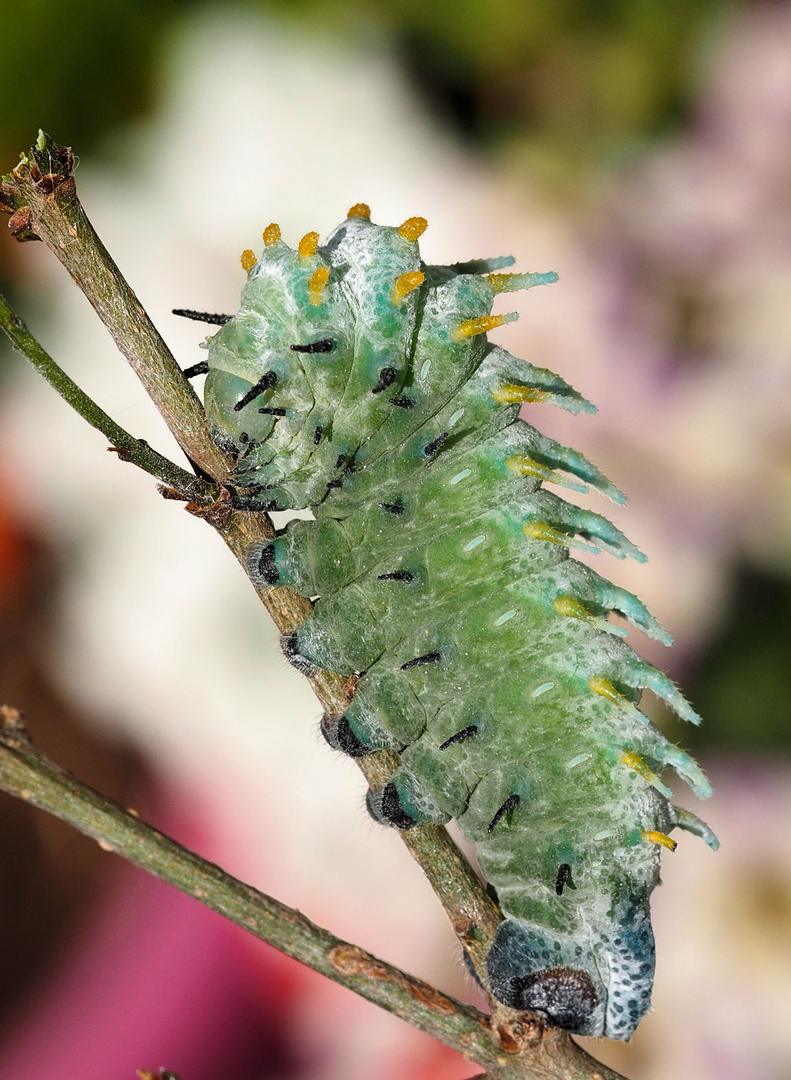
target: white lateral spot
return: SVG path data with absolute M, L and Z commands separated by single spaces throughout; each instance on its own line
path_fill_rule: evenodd
M 610 838 L 616 835 L 616 830 L 612 829 L 606 829 L 596 833 L 593 837 L 593 841 L 599 841 Z
M 468 553 L 485 541 L 485 536 L 481 534 L 469 542 L 464 548 Z
M 448 427 L 452 428 L 458 421 L 464 413 L 465 409 L 459 409 L 453 413 L 448 422 Z
M 587 760 L 591 758 L 592 755 L 589 753 L 583 753 L 571 759 L 567 764 L 567 769 L 571 769 L 577 766 Z
M 503 624 L 512 618 L 516 615 L 516 610 L 513 609 L 506 612 L 498 618 L 495 622 L 495 626 L 499 626 Z
M 453 477 L 450 482 L 452 486 L 457 484 L 467 477 L 471 475 L 471 469 L 468 468 L 460 472 Z
M 531 698 L 537 698 L 550 690 L 555 686 L 554 682 L 546 682 L 537 687 L 531 694 Z
M 420 376 L 421 382 L 425 380 L 430 370 L 431 364 L 431 360 L 427 359 L 423 364 L 420 371 Z

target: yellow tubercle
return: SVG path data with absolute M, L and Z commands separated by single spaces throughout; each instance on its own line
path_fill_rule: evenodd
M 609 680 L 601 676 L 594 676 L 588 679 L 588 686 L 591 691 L 605 698 L 614 704 L 622 708 L 631 704 L 613 685 Z
M 554 611 L 559 615 L 587 621 L 591 620 L 591 613 L 587 610 L 582 603 L 572 596 L 566 595 L 556 597 L 552 604 Z M 591 683 L 595 680 L 589 680 L 589 686 L 593 689 Z M 601 681 L 606 683 L 606 679 Z M 611 684 L 606 684 L 611 687 Z
M 611 681 L 602 676 L 594 676 L 588 679 L 588 686 L 591 691 L 603 697 L 643 724 L 647 724 L 649 719 L 640 712 L 637 706 L 617 690 Z
M 516 273 L 508 274 L 492 273 L 485 276 L 485 278 L 494 293 L 499 293 L 509 291 L 509 285 L 517 278 L 523 278 L 525 275 Z
M 560 530 L 556 529 L 544 522 L 532 520 L 528 520 L 523 523 L 521 527 L 524 534 L 531 539 L 549 542 L 588 553 L 599 554 L 600 549 Z
M 255 254 L 251 249 L 245 249 L 242 253 L 240 259 L 243 268 L 247 273 L 256 265 L 257 261 Z
M 671 851 L 675 851 L 677 847 L 677 842 L 667 835 L 658 831 L 652 830 L 641 830 L 641 837 L 645 840 L 651 843 L 663 846 Z
M 632 751 L 623 751 L 620 757 L 620 761 L 639 775 L 649 784 L 662 794 L 669 798 L 671 794 L 670 790 L 662 783 L 654 771 L 645 763 L 641 757 Z
M 419 288 L 425 279 L 425 275 L 420 271 L 411 271 L 403 274 L 397 279 L 393 287 L 392 298 L 393 302 L 396 306 L 400 306 L 406 296 L 410 293 Z
M 426 230 L 428 226 L 427 220 L 422 217 L 411 217 L 402 223 L 398 230 L 399 234 L 405 239 L 411 242 L 416 242 Z
M 301 257 L 306 258 L 315 255 L 318 247 L 319 236 L 317 232 L 313 231 L 305 234 L 298 243 L 298 252 Z
M 366 204 L 361 202 L 351 206 L 347 213 L 347 218 L 352 218 L 356 217 L 370 220 L 371 212 L 370 207 Z
M 543 480 L 551 480 L 554 475 L 551 469 L 530 458 L 521 456 L 513 456 L 506 459 L 506 466 L 513 471 L 523 476 L 531 476 L 539 478 Z
M 324 295 L 329 279 L 330 272 L 328 266 L 320 266 L 314 271 L 309 280 L 309 299 L 312 306 L 320 306 L 324 301 Z
M 269 247 L 278 242 L 281 238 L 281 229 L 279 224 L 272 222 L 264 230 L 262 236 L 265 246 Z
M 570 544 L 572 538 L 556 529 L 543 522 L 537 521 L 527 521 L 522 524 L 522 530 L 525 535 L 532 539 L 546 541 L 566 546 Z
M 517 384 L 506 384 L 491 393 L 496 402 L 503 404 L 528 403 L 542 403 L 550 400 L 551 395 L 547 392 L 536 388 Z
M 609 623 L 608 618 L 602 618 L 591 613 L 579 600 L 572 596 L 564 595 L 555 598 L 552 603 L 554 611 L 561 616 L 579 619 L 600 630 L 615 636 L 624 637 L 628 633 L 624 630 Z M 588 681 L 589 688 L 605 697 L 644 723 L 648 722 L 630 701 L 621 695 L 617 691 L 608 680 L 597 676 Z
M 587 485 L 573 480 L 530 458 L 522 456 L 512 456 L 506 459 L 506 467 L 522 476 L 531 476 L 567 489 L 586 494 L 589 490 Z
M 504 314 L 483 316 L 463 321 L 459 326 L 455 334 L 456 341 L 463 341 L 479 334 L 486 333 L 503 325 L 517 321 L 519 316 L 517 312 L 510 312 Z

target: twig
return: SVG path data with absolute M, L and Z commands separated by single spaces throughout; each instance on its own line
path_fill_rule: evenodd
M 0 208 L 13 213 L 8 225 L 18 239 L 43 239 L 65 265 L 111 333 L 189 458 L 217 480 L 226 476 L 228 463 L 212 440 L 200 404 L 162 340 L 92 228 L 77 198 L 71 152 L 40 132 L 37 144 L 0 186 Z M 501 915 L 445 829 L 425 825 L 401 835 L 427 875 L 481 981 L 486 984 L 485 954 Z M 540 1017 L 515 1013 L 495 1003 L 487 1038 L 493 1038 L 484 1057 L 475 1052 L 475 1060 L 490 1069 L 493 1076 L 590 1080 L 618 1080 L 617 1075 L 588 1057 L 563 1030 L 548 1027 Z M 267 514 L 233 511 L 226 491 L 211 506 L 194 500 L 186 508 L 211 523 L 244 567 L 244 554 L 250 544 L 275 535 Z M 288 588 L 256 590 L 282 633 L 289 634 L 311 612 L 311 602 Z M 320 670 L 309 680 L 329 715 L 341 715 L 354 693 L 355 679 Z M 358 762 L 370 783 L 384 783 L 398 763 L 397 756 L 383 751 Z M 72 777 L 68 798 L 60 798 L 56 812 L 79 827 L 83 827 L 69 815 L 69 801 L 81 788 Z M 143 842 L 139 863 L 157 874 L 156 843 L 149 854 Z M 411 997 L 398 1014 L 420 1027 Z M 95 832 L 121 852 L 111 834 Z M 477 1028 L 473 1041 L 467 1044 L 468 1056 L 475 1040 L 485 1038 Z M 109 827 L 112 821 L 102 818 L 102 825 Z M 59 776 L 67 775 L 50 763 Z M 214 876 L 224 873 L 212 866 Z
M 213 501 L 218 493 L 216 487 L 181 468 L 154 450 L 143 441 L 135 438 L 119 425 L 92 400 L 59 366 L 32 335 L 22 320 L 13 311 L 4 297 L 0 293 L 0 327 L 5 331 L 13 347 L 30 362 L 33 366 L 79 415 L 108 438 L 123 460 L 131 462 L 176 490 L 187 499 L 207 503 Z
M 430 1034 L 488 1070 L 487 1075 L 508 1080 L 519 1077 L 562 1080 L 591 1076 L 588 1057 L 565 1035 L 535 1019 L 519 1018 L 500 1038 L 500 1047 L 491 1039 L 491 1018 L 473 1007 L 460 1002 L 309 921 L 303 914 L 229 875 L 219 867 L 189 851 L 123 807 L 93 790 L 40 752 L 30 740 L 18 709 L 0 705 L 0 789 L 52 814 L 99 842 L 102 849 L 114 852 L 165 881 L 276 948 Z M 596 1065 L 602 1080 L 618 1080 L 617 1074 Z M 532 1048 L 536 1060 L 524 1061 L 519 1054 Z
M 210 435 L 201 403 L 146 312 L 93 229 L 78 199 L 73 175 L 74 159 L 70 149 L 59 145 L 41 131 L 36 144 L 9 176 L 3 178 L 0 197 L 7 210 L 14 211 L 9 223 L 12 234 L 23 240 L 41 238 L 62 262 L 110 332 L 120 350 L 142 382 L 185 454 L 210 476 L 221 481 L 227 474 L 229 463 Z

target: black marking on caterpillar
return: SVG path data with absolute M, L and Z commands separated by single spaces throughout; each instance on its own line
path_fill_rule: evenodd
M 385 367 L 380 370 L 378 381 L 371 390 L 371 394 L 378 394 L 382 392 L 394 383 L 398 374 L 395 369 L 391 367 Z
M 287 415 L 287 409 L 280 407 L 262 407 L 258 409 L 259 414 L 270 415 L 277 417 L 283 417 Z
M 239 412 L 257 397 L 268 389 L 272 388 L 277 383 L 277 376 L 275 372 L 271 371 L 267 371 L 261 377 L 256 384 L 253 385 L 233 407 L 234 412 Z
M 437 453 L 443 445 L 448 440 L 450 433 L 448 432 L 444 432 L 431 442 L 425 446 L 423 452 L 424 456 L 429 457 Z
M 314 445 L 319 445 L 322 435 L 324 429 L 322 425 L 316 425 L 314 432 L 313 439 Z
M 402 671 L 415 667 L 433 664 L 441 661 L 441 654 L 435 651 L 418 656 L 405 663 L 400 666 Z
M 172 314 L 192 320 L 220 326 L 224 325 L 234 317 L 229 315 L 200 312 L 189 309 L 172 309 Z
M 442 743 L 439 747 L 440 751 L 444 750 L 454 744 L 459 743 L 477 734 L 478 728 L 476 724 L 471 724 L 451 736 Z
M 520 797 L 517 793 L 512 793 L 497 810 L 494 815 L 487 828 L 488 833 L 493 833 L 495 828 L 502 819 L 510 812 L 517 808 L 520 802 Z
M 323 338 L 311 343 L 305 344 L 293 344 L 289 346 L 290 350 L 300 353 L 309 354 L 316 354 L 329 353 L 333 348 L 333 341 L 329 338 Z
M 666 764 L 676 768 L 704 798 L 711 788 L 693 760 L 670 742 L 639 711 L 640 692 L 648 686 L 687 720 L 699 719 L 667 678 L 633 652 L 606 620 L 613 611 L 660 641 L 669 638 L 639 601 L 574 558 L 576 548 L 644 558 L 606 518 L 561 499 L 554 488 L 597 489 L 619 502 L 622 494 L 583 455 L 544 436 L 518 415 L 523 401 L 548 402 L 574 412 L 594 410 L 561 376 L 515 358 L 486 336 L 514 315 L 491 316 L 494 294 L 551 283 L 556 274 L 501 274 L 513 259 L 481 259 L 439 268 L 425 267 L 409 227 L 404 233 L 352 215 L 321 248 L 323 264 L 344 289 L 308 287 L 305 259 L 282 243 L 266 247 L 246 278 L 239 313 L 210 338 L 204 395 L 209 422 L 220 445 L 238 456 L 231 505 L 252 512 L 269 509 L 310 510 L 313 520 L 296 520 L 266 545 L 251 545 L 247 568 L 256 584 L 288 586 L 316 602 L 311 614 L 283 646 L 293 664 L 359 676 L 343 718 L 321 724 L 330 745 L 353 757 L 383 747 L 404 751 L 403 764 L 367 802 L 376 820 L 398 827 L 457 819 L 504 914 L 486 957 L 488 980 L 497 999 L 517 1009 L 535 1009 L 578 1034 L 629 1038 L 650 1000 L 654 953 L 648 899 L 659 878 L 659 847 L 674 827 L 687 828 L 717 846 L 708 827 L 670 807 L 660 773 Z M 240 411 L 273 376 L 277 370 L 277 399 L 291 421 L 278 425 L 278 409 Z M 530 810 L 509 828 L 501 824 L 520 799 Z M 486 716 L 485 739 L 478 724 L 453 724 L 450 717 Z M 282 342 L 296 339 L 301 359 L 288 364 Z M 420 695 L 413 667 L 433 665 Z M 553 886 L 563 885 L 563 900 L 547 909 L 547 891 Z M 587 884 L 577 891 L 566 867 Z M 312 416 L 323 418 L 320 442 Z M 464 741 L 463 753 L 444 752 Z
M 558 896 L 563 896 L 564 886 L 567 885 L 571 888 L 575 888 L 571 876 L 571 868 L 569 864 L 564 863 L 559 866 L 557 874 L 555 886 L 555 891 Z

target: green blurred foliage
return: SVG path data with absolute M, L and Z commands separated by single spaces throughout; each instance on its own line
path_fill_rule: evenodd
M 405 66 L 427 98 L 487 151 L 503 151 L 567 191 L 580 193 L 600 165 L 668 132 L 684 116 L 694 92 L 707 47 L 722 22 L 739 6 L 731 0 L 433 0 L 299 0 L 281 3 L 259 0 L 262 9 L 294 13 L 358 34 L 368 33 L 374 21 L 387 31 Z
M 787 689 L 791 665 L 791 579 L 744 568 L 737 578 L 730 606 L 717 636 L 700 663 L 688 693 L 705 720 L 705 725 L 694 732 L 685 732 L 684 741 L 728 751 L 766 753 L 791 751 L 791 695 Z
M 84 151 L 120 120 L 135 115 L 154 100 L 153 63 L 161 33 L 175 12 L 184 6 L 182 0 L 35 0 L 24 0 L 20 3 L 5 5 L 0 33 L 0 148 L 4 172 L 16 159 L 19 152 L 31 144 L 39 127 L 54 132 L 59 141 Z
M 505 141 L 516 155 L 525 154 L 561 175 L 594 164 L 634 143 L 663 132 L 684 112 L 693 91 L 702 47 L 719 20 L 734 8 L 733 0 L 432 0 L 250 0 L 250 7 L 300 22 L 315 32 L 324 30 L 365 40 L 390 40 L 420 89 L 469 136 L 493 148 Z M 83 153 L 120 121 L 137 115 L 155 102 L 160 44 L 177 15 L 205 10 L 208 5 L 185 0 L 24 0 L 6 6 L 0 38 L 0 153 L 5 163 L 28 145 L 40 125 Z

